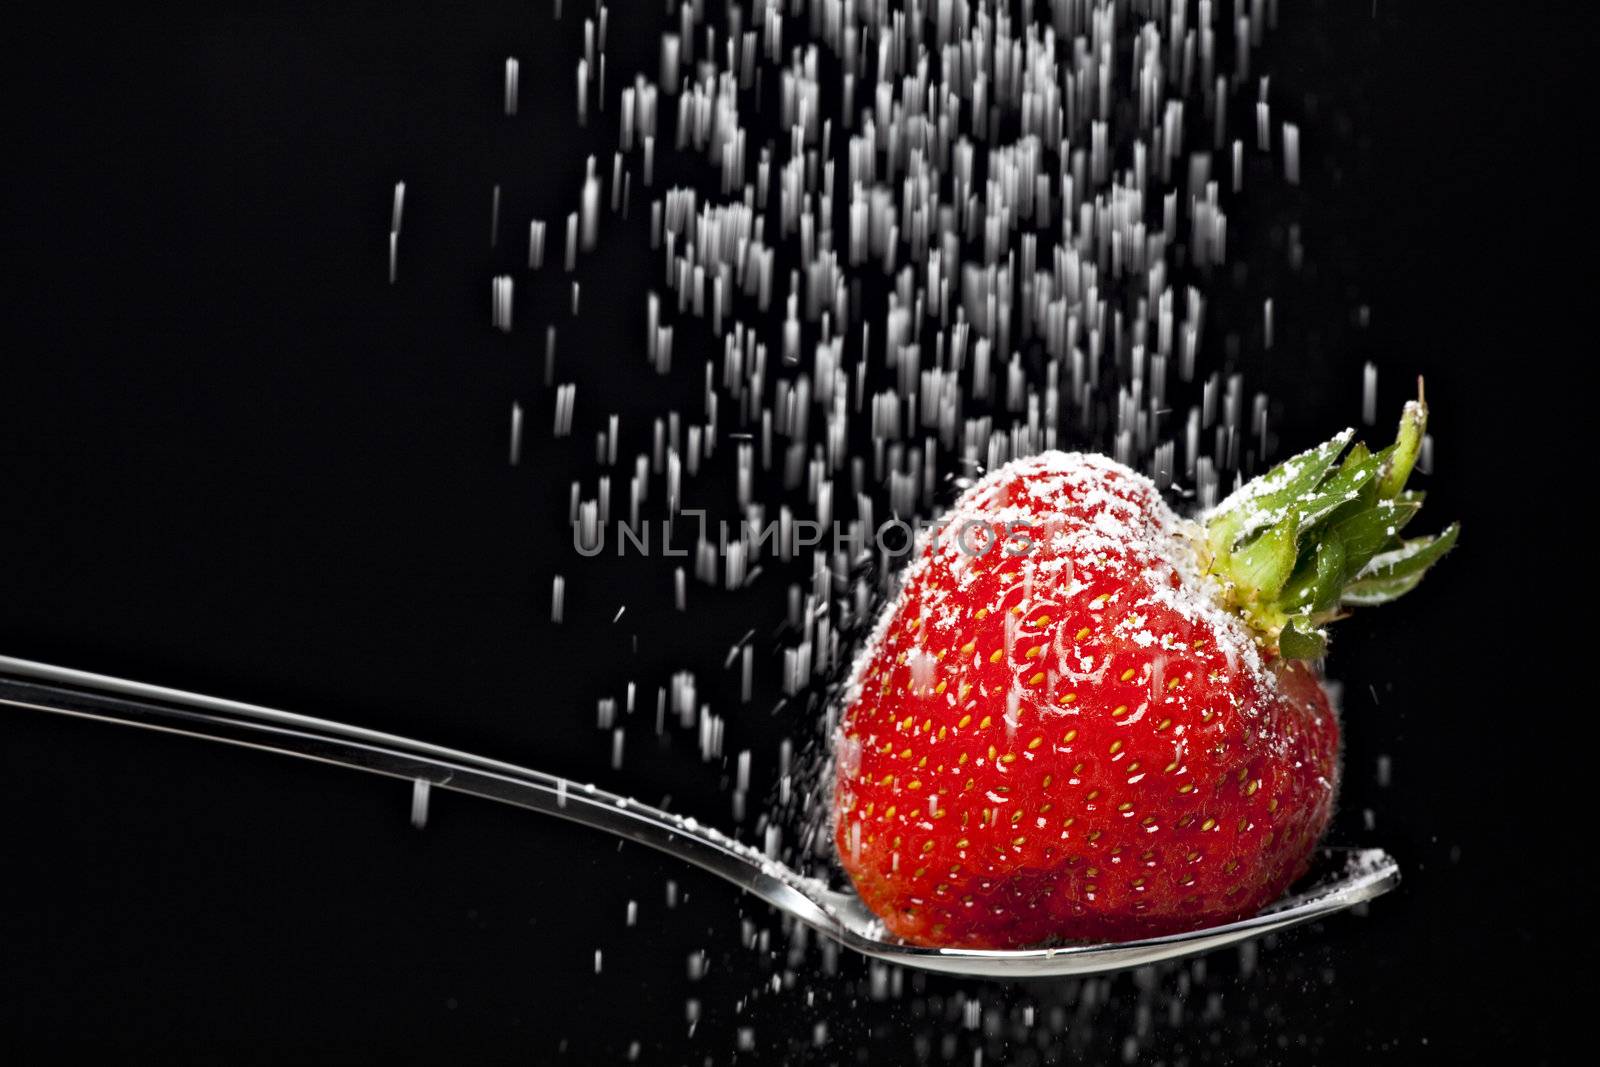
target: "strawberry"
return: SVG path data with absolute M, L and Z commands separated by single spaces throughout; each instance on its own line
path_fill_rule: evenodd
M 1346 432 L 1262 475 L 1198 520 L 1179 519 L 1149 480 L 1102 456 L 1051 452 L 1011 462 L 970 487 L 923 546 L 852 669 L 836 744 L 835 839 L 839 857 L 862 897 L 893 934 L 918 945 L 997 948 L 1162 935 L 1245 917 L 1273 901 L 1302 873 L 1331 816 L 1338 780 L 1339 723 L 1316 665 L 1326 647 L 1325 625 L 1353 605 L 1380 603 L 1406 593 L 1455 542 L 1456 526 L 1438 536 L 1401 542 L 1397 531 L 1420 508 L 1420 495 L 1403 490 L 1422 438 L 1426 407 L 1408 403 L 1396 444 L 1371 454 Z

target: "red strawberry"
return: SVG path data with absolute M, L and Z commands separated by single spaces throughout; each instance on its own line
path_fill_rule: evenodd
M 1014 947 L 1078 940 L 1117 940 L 1182 931 L 1250 915 L 1279 896 L 1302 872 L 1330 817 L 1338 779 L 1338 723 L 1314 663 L 1324 647 L 1321 627 L 1347 604 L 1378 603 L 1409 590 L 1455 540 L 1454 526 L 1438 537 L 1401 543 L 1395 533 L 1420 505 L 1420 496 L 1402 491 L 1420 443 L 1426 409 L 1408 404 L 1397 443 L 1376 455 L 1349 445 L 1349 431 L 1252 482 L 1199 522 L 1180 520 L 1147 479 L 1104 457 L 1053 452 L 1007 464 L 968 490 L 909 569 L 900 594 L 886 609 L 852 673 L 837 749 L 835 831 L 838 854 L 864 900 L 897 936 L 925 946 Z

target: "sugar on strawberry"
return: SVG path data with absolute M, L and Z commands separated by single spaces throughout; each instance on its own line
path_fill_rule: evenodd
M 1458 529 L 1406 541 L 1400 531 L 1421 507 L 1422 494 L 1404 489 L 1422 441 L 1427 410 L 1421 400 L 1406 405 L 1396 443 L 1373 454 L 1345 433 L 1272 469 L 1194 521 L 1175 515 L 1151 481 L 1104 456 L 1051 452 L 1008 463 L 968 489 L 919 552 L 852 668 L 836 743 L 835 838 L 838 855 L 862 897 L 894 934 L 917 944 L 996 948 L 1161 935 L 1243 917 L 1274 901 L 1303 871 L 1331 816 L 1339 775 L 1339 723 L 1319 673 L 1328 624 L 1356 606 L 1385 602 L 1406 593 L 1454 543 Z

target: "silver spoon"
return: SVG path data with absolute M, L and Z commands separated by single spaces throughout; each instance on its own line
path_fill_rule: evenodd
M 352 725 L 82 671 L 0 656 L 0 705 L 111 722 L 264 750 L 381 774 L 507 803 L 573 821 L 656 849 L 710 871 L 855 952 L 895 964 L 956 974 L 1001 978 L 1092 975 L 1195 955 L 1333 914 L 1386 893 L 1399 882 L 1399 867 L 1383 850 L 1323 849 L 1304 888 L 1251 918 L 1181 934 L 1117 943 L 1083 944 L 1024 950 L 930 949 L 899 943 L 853 893 L 836 891 L 695 820 L 661 811 L 626 797 L 527 768 Z

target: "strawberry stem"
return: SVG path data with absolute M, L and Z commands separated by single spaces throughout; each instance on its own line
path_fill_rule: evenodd
M 1225 601 L 1257 631 L 1264 643 L 1289 659 L 1315 659 L 1326 650 L 1326 624 L 1346 615 L 1351 607 L 1387 603 L 1416 587 L 1428 569 L 1454 546 L 1460 527 L 1453 523 L 1438 535 L 1405 540 L 1398 534 L 1421 508 L 1423 493 L 1404 489 L 1421 451 L 1428 412 L 1419 378 L 1418 399 L 1405 404 L 1394 444 L 1373 454 L 1347 430 L 1319 446 L 1290 459 L 1242 487 L 1202 518 L 1209 570 L 1222 581 Z

